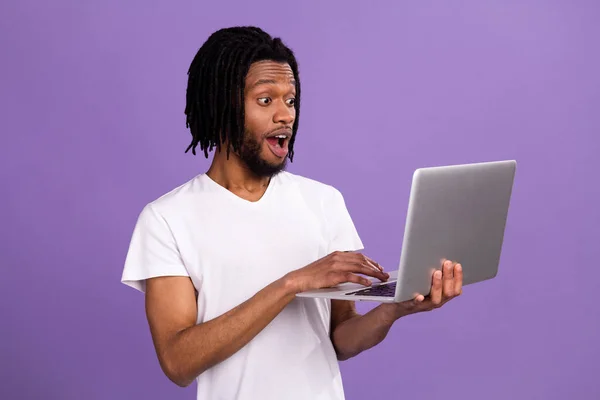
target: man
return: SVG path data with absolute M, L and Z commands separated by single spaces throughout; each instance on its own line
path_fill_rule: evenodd
M 462 275 L 460 265 L 449 262 L 433 275 L 431 294 L 400 304 L 381 304 L 365 315 L 357 314 L 353 302 L 295 297 L 298 292 L 349 282 L 371 284 L 365 276 L 385 280 L 389 277 L 376 262 L 357 252 L 363 248 L 340 192 L 335 188 L 285 171 L 286 159 L 292 160 L 300 107 L 300 82 L 295 54 L 280 41 L 255 27 L 238 27 L 216 31 L 199 50 L 189 69 L 186 114 L 193 140 L 186 152 L 199 146 L 206 156 L 216 150 L 208 170 L 146 205 L 140 215 L 133 234 L 122 277 L 124 283 L 145 293 L 147 318 L 159 363 L 168 378 L 183 387 L 197 380 L 197 399 L 344 399 L 338 361 L 348 359 L 382 342 L 395 320 L 406 315 L 436 308 L 461 293 Z

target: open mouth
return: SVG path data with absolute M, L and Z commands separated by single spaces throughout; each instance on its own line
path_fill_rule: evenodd
M 287 138 L 284 134 L 280 136 L 268 137 L 267 140 L 272 146 L 276 146 L 283 147 L 285 143 Z
M 288 150 L 288 135 L 276 135 L 271 137 L 266 138 L 267 141 L 271 150 L 276 156 L 281 157 L 286 157 Z
M 285 138 L 283 138 L 269 137 L 271 138 L 267 138 L 267 140 L 271 146 L 274 146 L 283 147 L 285 142 Z

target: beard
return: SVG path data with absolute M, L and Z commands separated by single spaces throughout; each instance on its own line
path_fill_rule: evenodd
M 271 177 L 286 169 L 287 161 L 287 155 L 283 161 L 275 164 L 271 163 L 264 159 L 260 155 L 262 147 L 260 142 L 254 137 L 256 136 L 246 131 L 239 153 L 239 157 L 256 176 L 261 177 Z

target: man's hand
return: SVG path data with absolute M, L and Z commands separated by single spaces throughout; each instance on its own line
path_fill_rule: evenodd
M 442 270 L 436 270 L 433 275 L 430 294 L 426 297 L 421 294 L 417 295 L 413 300 L 399 303 L 391 303 L 381 304 L 380 307 L 388 312 L 393 320 L 395 320 L 401 317 L 412 314 L 436 309 L 442 306 L 452 299 L 458 296 L 462 293 L 463 276 L 461 264 L 446 260 L 442 264 Z
M 332 332 L 332 339 L 339 360 L 345 360 L 355 356 L 366 350 L 371 348 L 382 342 L 396 320 L 407 315 L 425 311 L 429 311 L 440 307 L 462 293 L 463 275 L 461 265 L 450 261 L 442 262 L 442 271 L 436 271 L 433 275 L 430 293 L 426 296 L 418 295 L 412 300 L 400 303 L 383 303 L 362 316 L 357 314 L 352 301 L 332 300 L 332 310 L 337 316 L 332 316 L 334 325 Z
M 383 268 L 379 264 L 362 254 L 350 252 L 334 252 L 302 268 L 291 272 L 286 277 L 294 292 L 299 293 L 309 290 L 332 287 L 341 283 L 351 282 L 361 284 L 365 286 L 371 286 L 371 281 L 364 277 L 357 275 L 360 274 L 374 277 L 382 281 L 389 279 L 389 274 L 383 272 Z

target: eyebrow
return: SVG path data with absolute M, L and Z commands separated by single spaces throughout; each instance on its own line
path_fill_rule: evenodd
M 279 83 L 275 80 L 271 79 L 260 79 L 252 85 L 252 88 L 254 88 L 261 85 L 268 84 L 275 84 Z M 296 81 L 293 79 L 292 79 L 288 82 L 295 87 L 296 85 Z

